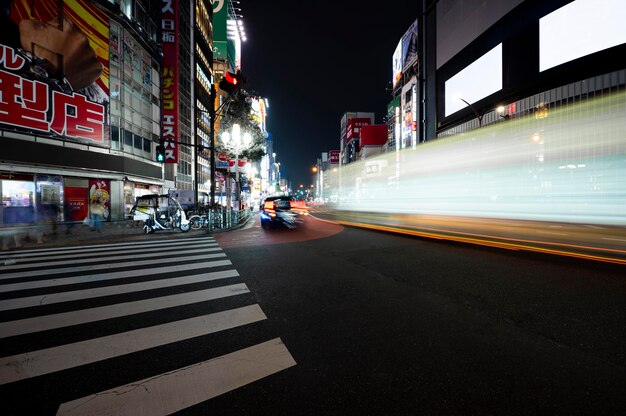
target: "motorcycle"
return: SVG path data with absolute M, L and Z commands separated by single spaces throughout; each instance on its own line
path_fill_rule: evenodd
M 174 230 L 178 228 L 183 232 L 190 231 L 190 222 L 187 218 L 185 212 L 178 201 L 174 198 L 168 195 L 145 195 L 136 198 L 136 202 L 130 212 L 135 221 L 144 221 L 143 231 L 147 234 L 153 233 L 158 230 Z

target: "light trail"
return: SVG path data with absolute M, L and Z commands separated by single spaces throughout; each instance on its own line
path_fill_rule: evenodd
M 562 222 L 569 223 L 626 225 L 626 113 L 626 92 L 622 92 L 551 110 L 546 117 L 536 118 L 532 115 L 492 125 L 466 133 L 436 140 L 396 152 L 389 152 L 325 172 L 324 194 L 337 203 L 335 208 L 340 210 L 375 213 L 419 214 Z

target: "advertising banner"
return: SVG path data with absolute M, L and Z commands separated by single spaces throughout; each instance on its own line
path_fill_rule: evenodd
M 89 179 L 89 205 L 93 204 L 96 199 L 100 199 L 105 207 L 105 214 L 103 218 L 104 220 L 108 220 L 110 217 L 110 181 L 102 179 Z
M 76 187 L 65 187 L 64 192 L 66 212 L 67 217 L 64 219 L 67 221 L 81 221 L 88 216 L 88 191 L 86 188 Z
M 396 48 L 392 57 L 392 88 L 396 88 L 399 84 L 399 83 L 402 78 L 402 38 L 398 43 Z
M 61 2 L 54 0 L 14 0 L 2 2 L 7 5 L 0 10 L 2 25 L 0 33 L 0 128 L 23 130 L 34 134 L 58 137 L 91 145 L 109 146 L 108 116 L 109 96 L 109 21 L 107 15 L 87 0 L 68 0 Z
M 179 117 L 178 110 L 179 106 L 178 91 L 178 76 L 179 72 L 178 59 L 178 0 L 162 0 L 161 4 L 162 12 L 162 18 L 161 22 L 162 30 L 162 37 L 161 42 L 163 55 L 162 62 L 163 73 L 162 74 L 162 138 L 165 151 L 165 163 L 178 163 L 178 127 Z
M 347 141 L 348 143 L 354 139 L 360 139 L 360 129 L 362 126 L 371 124 L 372 120 L 369 118 L 353 118 L 348 121 L 347 136 Z
M 405 72 L 410 67 L 416 63 L 418 58 L 417 45 L 418 36 L 417 27 L 417 19 L 405 33 L 402 38 L 402 71 Z

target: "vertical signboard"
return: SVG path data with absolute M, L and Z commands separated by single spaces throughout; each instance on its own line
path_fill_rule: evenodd
M 1 9 L 3 26 L 0 35 L 0 128 L 20 130 L 39 135 L 58 137 L 91 145 L 109 146 L 108 116 L 109 92 L 109 17 L 88 0 L 68 0 L 61 2 L 57 0 L 14 0 L 4 2 L 5 6 Z
M 162 65 L 163 70 L 162 79 L 162 138 L 165 151 L 165 163 L 178 163 L 178 146 L 177 142 L 178 134 L 178 77 L 179 73 L 178 62 L 178 13 L 177 0 L 162 0 L 162 37 L 161 42 L 163 54 Z

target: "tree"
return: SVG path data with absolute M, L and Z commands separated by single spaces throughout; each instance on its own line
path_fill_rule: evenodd
M 250 147 L 240 153 L 239 157 L 243 159 L 248 159 L 252 161 L 258 161 L 266 154 L 264 144 L 265 138 L 260 128 L 254 119 L 252 113 L 252 102 L 251 97 L 245 89 L 238 89 L 231 98 L 230 102 L 227 106 L 220 124 L 222 131 L 230 130 L 233 124 L 239 124 L 242 130 L 250 133 L 252 137 L 252 143 Z M 217 151 L 228 151 L 218 140 L 217 147 Z

